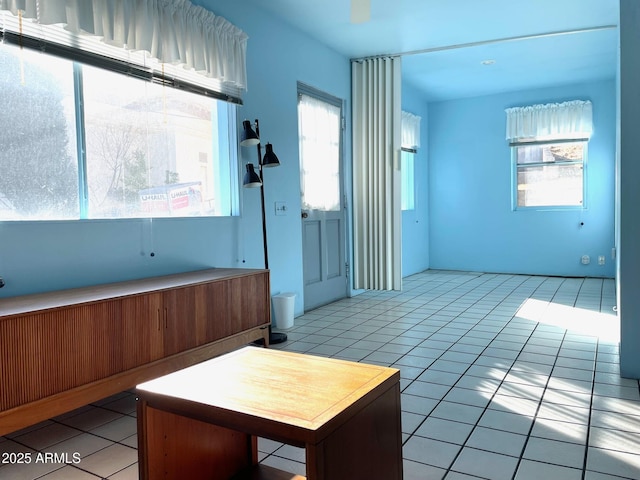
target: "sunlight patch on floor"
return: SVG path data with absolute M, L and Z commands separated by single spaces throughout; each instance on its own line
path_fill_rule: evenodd
M 556 326 L 571 332 L 595 337 L 608 342 L 620 342 L 620 328 L 618 316 L 613 313 L 609 314 L 581 308 L 573 307 L 556 303 L 529 298 L 525 300 L 515 316 L 547 325 Z

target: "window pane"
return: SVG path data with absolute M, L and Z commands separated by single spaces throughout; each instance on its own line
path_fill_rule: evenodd
M 299 123 L 301 171 L 301 182 L 302 204 L 303 209 L 329 211 L 336 211 L 341 209 L 340 194 L 340 133 L 341 111 L 339 107 L 303 94 L 299 101 Z
M 551 162 L 583 161 L 585 142 L 579 142 L 577 143 L 538 144 L 534 145 L 520 146 L 516 147 L 517 151 L 517 164 L 521 164 L 544 163 Z
M 415 190 L 414 167 L 414 159 L 415 155 L 413 152 L 401 151 L 401 206 L 402 210 L 413 210 L 415 207 Z
M 0 95 L 3 111 L 0 119 L 0 219 L 35 220 L 77 218 L 79 214 L 78 173 L 73 85 L 73 66 L 70 62 L 35 52 L 0 44 Z
M 583 166 L 586 153 L 586 142 L 582 141 L 577 142 L 545 143 L 530 145 L 520 145 L 514 147 L 517 172 L 517 207 L 576 206 L 583 206 L 583 198 L 584 172 Z
M 573 165 L 556 165 L 529 167 L 518 167 L 518 178 L 517 206 L 580 206 L 583 202 L 583 164 Z
M 230 215 L 232 207 L 230 200 L 230 182 L 236 175 L 231 175 L 230 162 L 231 157 L 226 105 L 221 105 L 216 100 L 90 67 L 84 66 L 83 73 L 87 162 L 87 179 L 89 194 L 89 218 L 107 218 L 168 216 Z

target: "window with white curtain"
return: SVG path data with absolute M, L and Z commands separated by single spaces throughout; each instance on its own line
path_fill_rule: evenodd
M 0 220 L 40 220 L 188 216 L 226 216 L 237 214 L 237 189 L 235 106 L 221 101 L 48 55 L 0 43 L 0 95 L 4 110 L 0 120 L 0 163 L 2 170 L 0 177 Z
M 415 210 L 415 156 L 420 145 L 420 129 L 421 117 L 404 111 L 402 113 L 401 143 L 402 147 L 401 156 L 401 210 Z
M 238 183 L 236 150 L 236 104 L 245 85 L 244 50 L 247 36 L 220 17 L 185 0 L 158 2 L 154 0 L 124 1 L 116 5 L 109 2 L 75 2 L 71 8 L 64 2 L 45 2 L 38 0 L 0 0 L 0 97 L 4 109 L 0 121 L 0 220 L 45 220 L 150 217 L 226 216 L 238 213 Z
M 566 103 L 537 105 L 507 109 L 507 138 L 510 142 L 512 154 L 513 176 L 513 208 L 547 208 L 551 207 L 578 208 L 585 208 L 585 191 L 588 142 L 592 132 L 592 104 L 587 101 L 571 101 Z
M 302 208 L 306 210 L 337 211 L 341 209 L 340 192 L 340 147 L 341 121 L 341 106 L 326 101 L 305 93 L 300 93 L 298 103 L 300 159 L 301 167 L 301 186 Z

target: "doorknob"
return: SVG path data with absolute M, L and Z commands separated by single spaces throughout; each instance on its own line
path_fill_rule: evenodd
M 308 218 L 308 213 L 303 211 L 301 214 L 301 217 L 304 219 Z

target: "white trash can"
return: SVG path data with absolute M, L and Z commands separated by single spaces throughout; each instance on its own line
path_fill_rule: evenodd
M 280 329 L 288 329 L 293 327 L 294 323 L 294 317 L 295 293 L 287 292 L 273 296 L 274 322 L 274 327 Z

